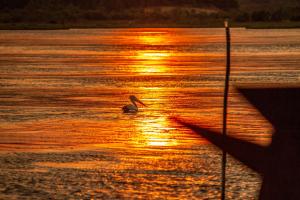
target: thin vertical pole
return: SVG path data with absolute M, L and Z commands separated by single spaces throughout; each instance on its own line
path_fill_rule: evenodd
M 229 85 L 230 77 L 231 51 L 231 45 L 230 30 L 229 26 L 228 21 L 225 21 L 226 39 L 226 76 L 225 81 L 224 96 L 223 119 L 223 142 L 227 142 L 224 140 L 226 139 L 227 131 L 227 117 L 228 99 Z M 223 151 L 222 156 L 222 184 L 221 199 L 224 200 L 225 200 L 226 194 L 225 196 L 226 188 L 226 171 L 227 153 L 224 149 Z

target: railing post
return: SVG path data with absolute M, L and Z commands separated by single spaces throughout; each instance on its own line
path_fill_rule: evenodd
M 230 30 L 228 21 L 226 19 L 225 23 L 226 37 L 226 73 L 225 82 L 224 93 L 223 121 L 223 140 L 224 144 L 226 142 L 225 140 L 227 133 L 227 119 L 228 99 L 229 87 L 230 75 L 231 55 L 231 45 Z M 224 200 L 225 200 L 226 194 L 226 172 L 227 152 L 224 150 L 223 149 L 222 156 L 222 184 L 221 199 Z

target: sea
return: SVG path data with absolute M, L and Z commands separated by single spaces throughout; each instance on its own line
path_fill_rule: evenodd
M 220 199 L 221 191 L 221 164 L 222 152 L 200 136 L 173 121 L 171 117 L 178 117 L 203 127 L 222 132 L 223 98 L 226 64 L 226 51 L 225 30 L 221 28 L 121 28 L 117 29 L 24 30 L 0 30 L 0 199 Z M 272 126 L 251 103 L 238 92 L 239 87 L 284 87 L 300 85 L 300 29 L 257 29 L 231 28 L 231 71 L 228 110 L 227 130 L 229 135 L 261 145 L 266 145 L 270 143 L 273 130 Z M 226 199 L 258 199 L 261 181 L 261 176 L 229 156 L 226 168 Z M 139 112 L 127 114 L 122 111 L 123 106 L 131 103 L 129 98 L 133 94 L 147 106 L 139 105 Z

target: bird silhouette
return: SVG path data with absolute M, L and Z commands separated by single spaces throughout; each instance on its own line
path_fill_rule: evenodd
M 146 106 L 143 102 L 139 100 L 136 96 L 132 95 L 129 98 L 132 103 L 133 104 L 129 104 L 122 107 L 123 112 L 126 113 L 137 113 L 138 111 L 138 107 L 136 103 L 137 102 L 142 105 L 145 106 Z

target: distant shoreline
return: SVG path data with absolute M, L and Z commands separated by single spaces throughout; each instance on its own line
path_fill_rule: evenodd
M 99 21 L 101 22 L 71 23 L 60 24 L 42 23 L 0 23 L 0 30 L 55 30 L 78 29 L 101 28 L 223 28 L 223 23 L 218 21 L 218 22 L 212 21 L 214 22 L 194 23 L 183 22 L 177 23 L 172 22 L 152 23 L 150 22 L 144 23 L 132 21 Z M 259 29 L 285 29 L 300 28 L 300 21 L 298 22 L 249 22 L 245 23 L 233 22 L 231 23 L 231 27 L 236 28 Z

